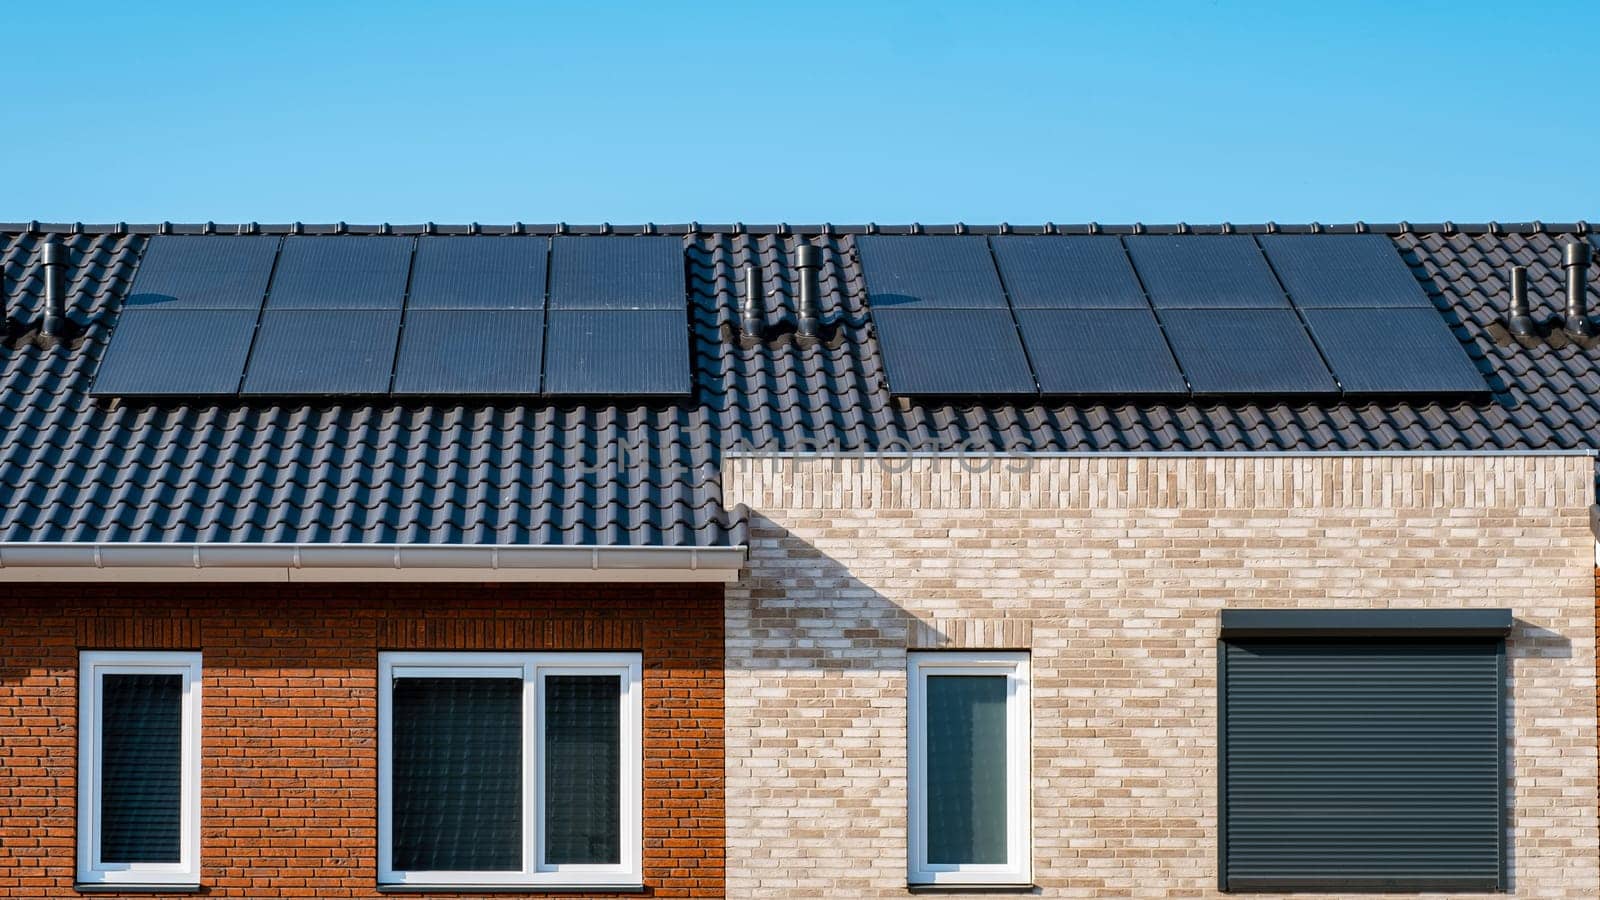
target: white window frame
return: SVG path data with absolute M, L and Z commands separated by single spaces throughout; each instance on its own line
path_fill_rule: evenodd
M 79 668 L 78 837 L 77 883 L 88 885 L 198 885 L 200 881 L 200 739 L 202 655 L 198 652 L 149 651 L 81 651 Z M 125 674 L 177 674 L 183 678 L 181 771 L 180 860 L 175 863 L 104 862 L 101 858 L 101 805 L 102 677 Z
M 516 885 L 556 889 L 636 888 L 642 886 L 642 719 L 641 656 L 636 653 L 555 652 L 529 653 L 419 651 L 379 653 L 379 767 L 378 884 L 454 888 Z M 392 695 L 396 677 L 521 678 L 524 684 L 522 746 L 523 865 L 521 870 L 480 872 L 452 871 L 396 871 L 393 866 L 393 740 Z M 549 865 L 544 863 L 543 744 L 544 735 L 543 706 L 545 676 L 572 675 L 613 675 L 619 678 L 623 692 L 620 713 L 621 768 L 620 795 L 621 856 L 618 864 L 579 864 Z
M 976 652 L 926 651 L 908 655 L 908 837 L 908 882 L 912 884 L 951 885 L 1025 885 L 1031 883 L 1031 701 L 1029 655 L 1025 652 L 980 651 Z M 927 861 L 928 830 L 926 818 L 927 772 L 926 731 L 927 727 L 926 678 L 937 675 L 1005 676 L 1007 683 L 1006 720 L 1007 784 L 1007 862 L 1003 864 L 932 864 Z

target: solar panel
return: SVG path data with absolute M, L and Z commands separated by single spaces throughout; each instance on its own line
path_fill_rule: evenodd
M 1489 387 L 1459 341 L 1433 308 L 1425 309 L 1309 309 L 1302 311 L 1308 326 L 1346 393 L 1375 394 L 1402 393 L 1483 393 Z
M 264 314 L 245 377 L 242 393 L 249 395 L 338 395 L 387 394 L 393 368 L 401 316 L 399 310 L 267 310 Z
M 1261 235 L 1260 243 L 1295 305 L 1301 308 L 1414 308 L 1433 309 L 1433 305 L 1389 238 L 1373 234 L 1346 234 L 1332 235 L 1305 234 L 1301 235 Z
M 1212 395 L 1258 394 L 1334 394 L 1338 388 L 1293 310 L 1244 310 L 1182 309 L 1161 312 L 1166 335 L 1195 394 Z
M 900 308 L 874 309 L 873 316 L 891 393 L 905 395 L 1035 394 L 1037 389 L 1009 310 Z
M 622 310 L 627 309 L 645 309 L 683 311 L 686 307 L 686 282 L 682 240 L 669 236 L 597 237 L 592 236 L 556 236 L 551 247 L 550 274 L 550 308 L 556 309 Z
M 1155 308 L 1168 309 L 1288 308 L 1289 304 L 1259 248 L 1249 235 L 1146 235 L 1128 237 L 1123 240 Z
M 412 269 L 408 309 L 543 309 L 549 240 L 541 237 L 425 236 L 419 239 Z
M 427 310 L 409 309 L 406 314 L 395 371 L 394 393 L 409 395 L 531 395 L 539 392 L 544 323 L 541 310 Z
M 871 306 L 875 310 L 904 307 L 959 309 L 968 308 L 1006 308 L 1006 300 L 986 239 L 974 236 L 866 236 L 856 241 Z
M 1116 237 L 1094 236 L 997 236 L 990 239 L 1006 291 L 1015 309 L 1089 309 L 1094 308 L 1149 309 L 1149 304 L 1121 242 Z
M 237 393 L 259 314 L 254 310 L 208 309 L 171 309 L 163 307 L 139 307 L 122 311 L 109 347 L 101 361 L 91 393 L 96 395 L 187 396 L 228 395 Z
M 370 236 L 291 236 L 284 239 L 267 302 L 269 310 L 310 309 L 400 309 L 403 303 L 414 240 L 408 237 Z
M 125 306 L 179 309 L 238 309 L 259 310 L 266 292 L 280 238 L 273 236 L 196 236 L 158 235 L 151 238 L 141 260 Z
M 1047 394 L 1096 395 L 1140 394 L 1147 395 L 1183 395 L 1189 392 L 1153 313 L 1147 309 L 1038 310 L 1023 309 L 1016 312 L 1021 334 L 1041 390 Z
M 545 359 L 544 393 L 560 395 L 664 395 L 689 393 L 691 387 L 687 324 L 684 310 L 553 310 L 549 311 Z

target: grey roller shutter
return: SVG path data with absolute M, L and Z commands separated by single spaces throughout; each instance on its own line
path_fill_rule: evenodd
M 518 678 L 422 678 L 396 678 L 393 689 L 393 868 L 398 871 L 515 871 L 522 868 L 522 680 Z
M 1228 890 L 1504 890 L 1505 834 L 1503 815 L 1504 642 L 1500 638 L 1266 637 L 1224 639 L 1221 651 L 1221 886 Z
M 175 674 L 105 674 L 101 683 L 100 814 L 100 859 L 106 863 L 175 863 L 181 860 L 183 675 Z

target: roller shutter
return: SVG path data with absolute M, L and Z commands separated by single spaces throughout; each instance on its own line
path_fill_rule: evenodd
M 1504 762 L 1504 639 L 1496 636 L 1388 635 L 1227 636 L 1221 648 L 1221 886 L 1227 890 L 1502 890 L 1505 886 Z

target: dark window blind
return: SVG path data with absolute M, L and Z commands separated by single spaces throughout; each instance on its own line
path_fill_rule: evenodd
M 398 871 L 515 871 L 522 868 L 522 680 L 514 678 L 400 678 L 394 682 L 392 733 L 393 868 Z
M 100 860 L 109 863 L 175 863 L 181 861 L 183 678 L 177 674 L 105 674 L 100 685 Z
M 931 675 L 926 679 L 926 714 L 925 721 L 927 862 L 937 864 L 1003 864 L 1007 862 L 1007 791 L 1006 714 L 1007 680 L 1005 676 Z
M 553 675 L 545 677 L 545 794 L 543 799 L 545 818 L 545 861 L 550 864 L 611 864 L 620 863 L 620 789 L 621 767 L 620 722 L 621 682 L 617 676 Z

